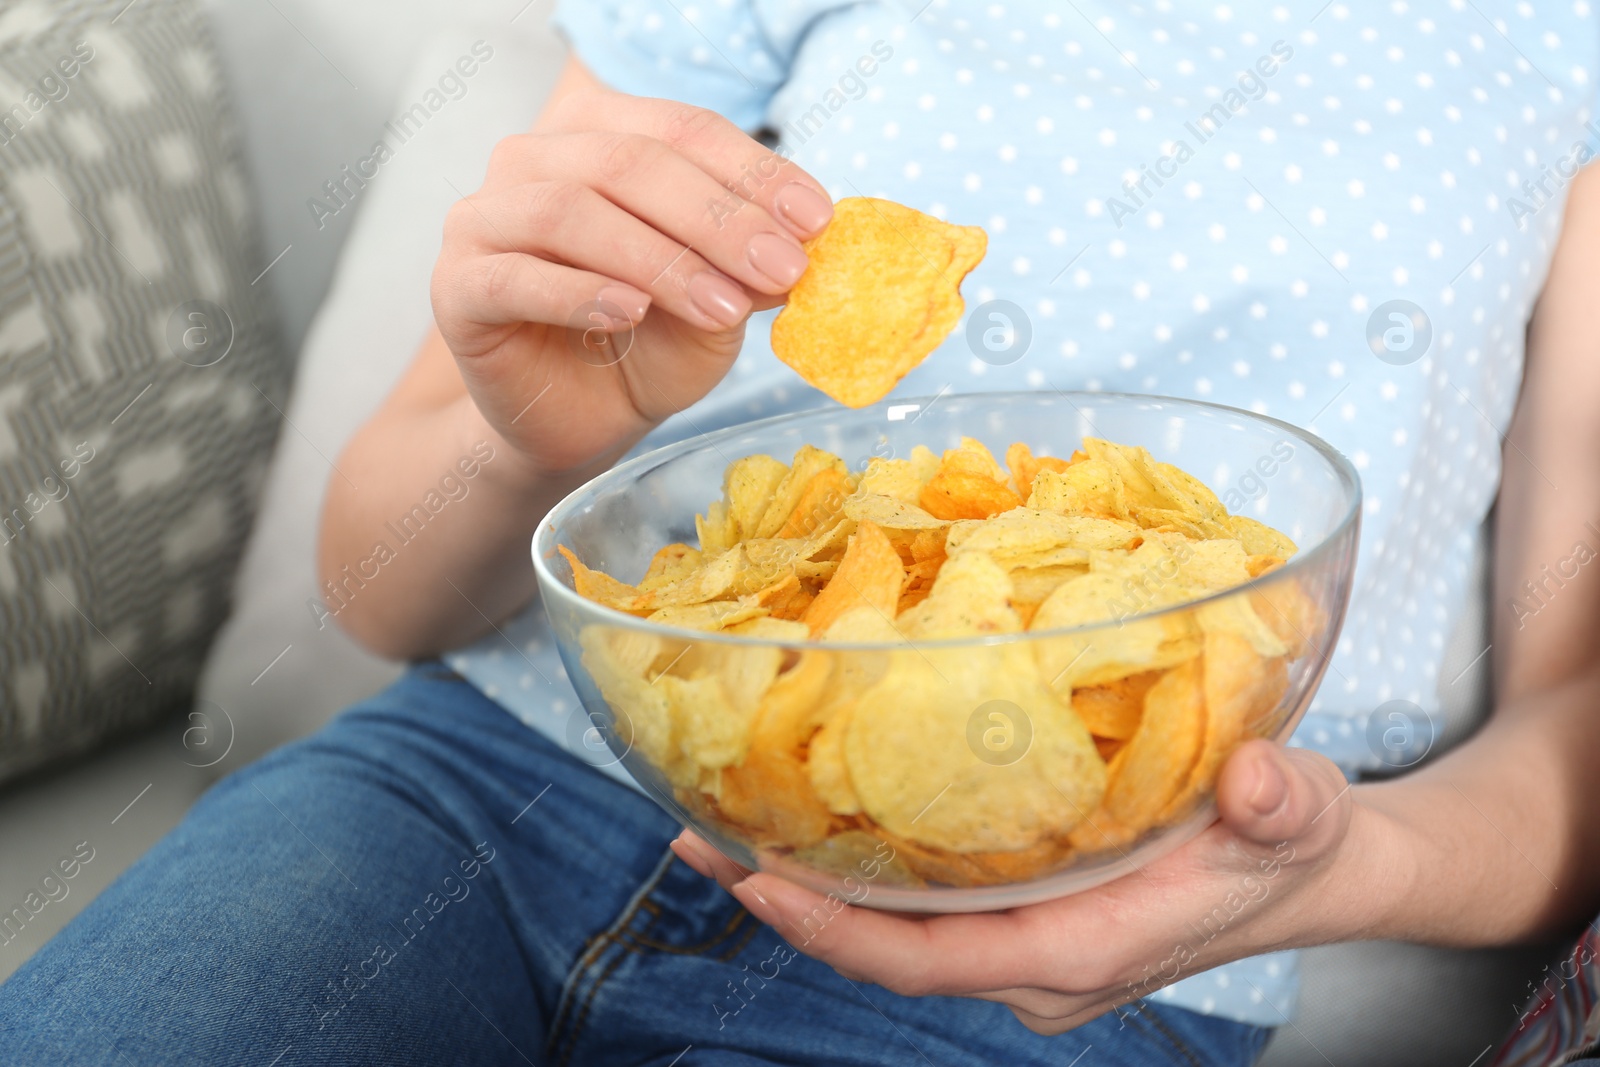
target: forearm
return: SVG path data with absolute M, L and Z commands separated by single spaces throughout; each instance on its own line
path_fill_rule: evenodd
M 393 658 L 413 658 L 456 647 L 482 635 L 528 601 L 536 588 L 528 550 L 538 520 L 558 499 L 587 476 L 585 471 L 554 477 L 539 474 L 487 424 L 465 394 L 437 408 L 388 413 L 366 425 L 339 459 L 324 508 L 318 556 L 322 598 L 329 616 L 371 650 Z
M 1591 920 L 1600 892 L 1600 734 L 1592 724 L 1600 705 L 1600 672 L 1591 672 L 1549 692 L 1528 695 L 1500 710 L 1477 737 L 1413 774 L 1390 782 L 1356 787 L 1356 819 L 1328 899 L 1354 902 L 1341 917 L 1345 937 L 1373 937 L 1467 946 L 1508 944 L 1561 933 Z

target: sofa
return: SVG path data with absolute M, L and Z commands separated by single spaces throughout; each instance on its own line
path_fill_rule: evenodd
M 346 439 L 386 393 L 429 324 L 428 280 L 444 214 L 452 202 L 478 186 L 493 142 L 531 121 L 563 61 L 564 46 L 546 26 L 549 0 L 315 4 L 309 0 L 208 0 L 204 8 L 238 130 L 261 273 L 250 283 L 273 317 L 259 332 L 293 366 L 293 387 L 268 398 L 276 440 L 261 444 L 254 523 L 235 554 L 227 605 L 195 685 L 136 728 L 114 730 L 54 756 L 0 784 L 0 912 L 21 900 L 66 859 L 75 858 L 74 875 L 0 951 L 1 981 L 177 821 L 209 784 L 271 749 L 317 728 L 340 708 L 386 685 L 401 668 L 367 654 L 307 606 L 317 593 L 312 550 L 321 494 Z M 1300 1015 L 1276 1035 L 1263 1063 L 1465 1067 L 1504 1034 L 1553 947 L 1467 953 L 1379 943 L 1318 949 L 1306 953 Z M 1471 659 L 1485 643 L 1481 594 L 1459 627 L 1445 676 L 1462 678 L 1445 742 L 1464 736 L 1481 717 L 1485 670 Z M 386 122 L 426 94 L 479 41 L 492 53 L 421 129 L 377 166 L 372 148 Z

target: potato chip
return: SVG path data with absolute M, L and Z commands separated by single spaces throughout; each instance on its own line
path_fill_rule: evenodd
M 679 669 L 692 677 L 706 675 L 715 676 L 742 719 L 752 725 L 765 694 L 774 683 L 785 661 L 786 651 L 771 644 L 734 644 L 701 642 L 693 645 L 679 662 Z M 802 624 L 754 618 L 742 623 L 741 630 L 743 636 L 758 636 L 771 641 L 801 641 L 807 635 Z
M 1208 631 L 1205 636 L 1203 665 L 1205 712 L 1205 731 L 1200 755 L 1185 787 L 1158 817 L 1164 821 L 1180 816 L 1200 794 L 1210 790 L 1224 761 L 1240 743 L 1252 736 L 1252 726 L 1269 718 L 1287 690 L 1287 670 L 1283 658 L 1266 659 L 1259 655 L 1244 638 L 1227 631 Z
M 743 600 L 733 601 L 717 601 L 693 605 L 671 606 L 659 609 L 646 617 L 648 621 L 667 626 L 706 631 L 719 631 L 746 621 L 770 614 L 769 608 L 756 603 Z
M 1090 854 L 1114 851 L 1122 854 L 1138 835 L 1137 831 L 1118 822 L 1102 808 L 1091 813 L 1067 835 L 1067 841 L 1076 852 Z M 1116 761 L 1115 756 L 1107 768 L 1115 768 Z
M 690 679 L 667 672 L 657 677 L 650 685 L 664 696 L 671 710 L 673 737 L 681 757 L 701 768 L 714 769 L 731 766 L 743 759 L 748 749 L 749 726 L 755 709 L 731 699 L 718 678 L 707 673 Z
M 1248 554 L 1269 556 L 1282 560 L 1290 559 L 1297 551 L 1297 547 L 1293 541 L 1275 529 L 1246 516 L 1234 515 L 1228 518 L 1227 523 L 1233 536 L 1239 540 Z
M 1147 474 L 1176 508 L 1197 519 L 1210 524 L 1225 536 L 1229 531 L 1227 510 L 1218 497 L 1203 483 L 1187 472 L 1169 463 L 1155 461 Z
M 1226 510 L 1212 492 L 1196 479 L 1172 465 L 1155 461 L 1148 451 L 1142 447 L 1121 445 L 1095 438 L 1085 438 L 1084 445 L 1091 458 L 1101 460 L 1116 470 L 1122 482 L 1131 517 L 1146 527 L 1170 526 L 1184 529 L 1193 536 L 1208 538 L 1231 536 Z
M 1076 557 L 1061 561 L 1037 562 L 1037 554 L 1064 547 L 1085 550 L 1131 549 L 1141 538 L 1140 529 L 1131 523 L 1086 516 L 1071 516 L 1025 507 L 1018 507 L 983 521 L 962 520 L 953 522 L 948 530 L 944 551 L 952 555 L 969 550 L 985 551 L 1003 565 L 1012 560 L 1030 560 L 1029 565 L 1056 565 L 1079 562 Z
M 902 643 L 906 637 L 897 625 L 895 620 L 874 605 L 859 605 L 846 611 L 822 633 L 821 640 L 832 643 L 867 644 Z M 859 656 L 851 655 L 849 666 L 860 660 Z
M 985 871 L 986 884 L 1001 884 L 1031 881 L 1050 874 L 1066 865 L 1073 855 L 1073 849 L 1065 839 L 1052 837 L 1041 841 L 1027 849 L 970 854 L 966 858 Z
M 845 503 L 843 510 L 846 516 L 860 522 L 870 522 L 886 530 L 901 530 L 918 531 L 926 529 L 941 529 L 949 525 L 949 520 L 936 518 L 917 505 L 888 495 L 858 493 Z
M 913 447 L 908 461 L 915 476 L 920 482 L 925 484 L 938 471 L 941 459 L 926 446 L 920 444 Z
M 980 441 L 972 437 L 962 436 L 959 447 L 944 451 L 940 461 L 940 470 L 974 474 L 1003 484 L 1007 482 L 1008 474 L 990 450 Z
M 737 595 L 735 583 L 747 565 L 747 557 L 741 545 L 706 559 L 682 578 L 638 595 L 622 610 L 653 611 L 665 607 L 699 604 L 728 595 Z
M 1145 696 L 1153 684 L 1165 674 L 1160 671 L 1145 671 L 1093 686 L 1074 689 L 1071 694 L 1071 707 L 1094 736 L 1111 740 L 1127 740 L 1133 736 L 1143 715 Z
M 894 849 L 897 860 L 924 881 L 954 887 L 970 887 L 1029 881 L 1044 876 L 1065 865 L 1072 855 L 1072 847 L 1063 839 L 1047 838 L 1025 849 L 963 854 L 926 846 L 879 830 L 883 841 Z
M 704 561 L 700 551 L 685 544 L 677 543 L 662 547 L 652 559 L 645 576 L 638 584 L 639 591 L 648 591 L 679 580 L 691 573 Z
M 1009 575 L 1013 585 L 1012 605 L 1022 619 L 1025 629 L 1030 626 L 1039 606 L 1061 583 L 1087 572 L 1086 568 L 1079 566 L 1043 566 L 1039 567 L 1023 567 L 1012 570 Z
M 792 576 L 798 577 L 806 546 L 796 539 L 745 539 L 728 552 L 735 558 L 735 574 L 725 595 L 738 596 L 757 594 Z
M 1105 770 L 1082 723 L 1038 681 L 1026 646 L 1011 644 L 986 648 L 940 649 L 936 661 L 916 649 L 893 652 L 886 675 L 856 701 L 844 741 L 844 764 L 864 811 L 889 832 L 913 842 L 963 853 L 1013 850 L 1031 847 L 1047 837 L 1064 834 L 1098 805 L 1104 790 Z M 973 711 L 993 702 L 1027 724 L 1028 747 L 1015 761 L 1001 764 L 979 759 L 969 744 L 968 723 Z
M 819 650 L 801 653 L 794 665 L 780 673 L 764 694 L 752 730 L 752 746 L 797 755 L 821 722 L 816 715 L 833 675 L 833 657 Z
M 812 736 L 807 753 L 806 765 L 809 783 L 831 813 L 845 816 L 858 814 L 861 810 L 860 800 L 851 781 L 843 750 L 844 739 L 852 718 L 854 707 L 853 703 L 839 710 Z
M 1063 470 L 1039 469 L 1031 480 L 1027 507 L 1071 515 L 1083 515 L 1124 520 L 1129 518 L 1127 496 L 1117 469 L 1103 460 L 1088 459 L 1068 466 Z
M 847 830 L 831 836 L 820 844 L 797 850 L 790 856 L 775 856 L 762 867 L 782 876 L 786 867 L 793 866 L 797 874 L 818 871 L 887 887 L 900 888 L 923 887 L 924 880 L 912 872 L 892 847 L 879 836 L 860 830 Z
M 575 590 L 584 598 L 621 610 L 639 612 L 631 606 L 638 597 L 640 592 L 634 587 L 627 585 L 602 572 L 588 568 L 570 549 L 563 545 L 558 545 L 557 550 L 566 560 L 573 574 Z
M 1291 578 L 1262 583 L 1250 593 L 1250 601 L 1258 617 L 1267 624 L 1286 645 L 1288 658 L 1297 659 L 1312 649 L 1311 635 L 1321 631 L 1325 623 L 1324 614 L 1311 597 L 1306 594 L 1299 581 Z
M 1040 463 L 1026 443 L 1018 441 L 1010 445 L 1006 450 L 1005 463 L 1011 479 L 1011 483 L 1022 500 L 1027 501 L 1031 493 L 1031 484 L 1040 467 Z
M 1135 831 L 1145 829 L 1184 787 L 1198 760 L 1206 726 L 1206 705 L 1200 661 L 1196 658 L 1167 671 L 1149 688 L 1145 696 L 1144 709 L 1136 732 L 1115 758 L 1116 769 L 1110 774 L 1104 801 L 1105 810 L 1124 827 Z
M 1048 456 L 1036 457 L 1024 442 L 1016 442 L 1009 447 L 1006 454 L 1006 464 L 1011 476 L 1012 483 L 1022 500 L 1028 501 L 1031 495 L 1034 481 L 1039 472 L 1046 470 L 1059 473 L 1066 471 L 1071 464 L 1068 460 Z
M 849 609 L 864 605 L 877 609 L 887 618 L 893 618 L 904 581 L 904 573 L 899 556 L 881 529 L 871 522 L 861 522 L 858 527 L 835 574 L 823 590 L 808 607 L 802 619 L 814 635 L 824 632 Z
M 842 469 L 830 468 L 822 470 L 808 483 L 799 501 L 775 536 L 781 538 L 802 538 L 832 527 L 843 515 L 842 509 L 845 500 L 851 496 L 855 488 L 849 477 Z
M 754 594 L 756 602 L 767 608 L 774 618 L 785 620 L 799 620 L 816 596 L 792 573 Z
M 1088 574 L 1064 582 L 1040 605 L 1029 626 L 1030 631 L 1075 628 L 1093 623 L 1123 620 L 1117 626 L 1057 637 L 1042 637 L 1033 644 L 1042 679 L 1062 695 L 1071 689 L 1111 681 L 1133 673 L 1175 666 L 1200 652 L 1194 624 L 1185 613 L 1169 613 L 1146 619 L 1129 618 L 1145 610 L 1135 580 L 1122 572 Z
M 941 469 L 923 488 L 919 501 L 923 510 L 937 518 L 948 519 L 984 519 L 1020 506 L 1022 501 L 1012 489 L 1001 481 L 965 471 Z
M 834 827 L 834 818 L 810 785 L 805 764 L 797 756 L 784 752 L 753 749 L 743 761 L 722 771 L 717 801 L 719 810 L 729 819 L 747 830 L 757 846 L 809 847 L 825 839 Z
M 1245 584 L 1251 580 L 1247 564 L 1248 558 L 1239 542 L 1231 539 L 1207 539 L 1173 545 L 1172 553 L 1179 563 L 1180 579 L 1199 592 L 1219 591 Z
M 1017 632 L 1024 627 L 1010 603 L 1014 589 L 1004 570 L 986 553 L 971 551 L 948 561 L 941 567 L 927 597 L 900 617 L 897 625 L 908 638 L 932 640 L 948 637 Z
M 880 400 L 948 336 L 965 310 L 958 288 L 966 275 L 983 259 L 988 239 L 981 228 L 955 226 L 887 200 L 848 197 L 835 203 L 833 219 L 824 232 L 806 244 L 809 268 L 792 290 L 771 331 L 773 352 L 807 381 L 841 403 L 857 409 Z
M 918 502 L 924 510 L 938 518 L 949 519 L 984 519 L 1020 506 L 1023 501 L 1010 486 L 1008 476 L 985 446 L 974 439 L 963 436 L 960 448 L 948 450 L 942 456 L 938 470 L 923 486 Z
M 918 530 L 909 544 L 912 562 L 918 563 L 941 559 L 947 555 L 947 530 Z
M 964 887 L 996 884 L 1004 879 L 987 870 L 975 857 L 927 846 L 892 834 L 879 827 L 876 833 L 888 847 L 892 848 L 897 859 L 921 881 L 955 887 Z
M 814 478 L 826 471 L 848 474 L 844 463 L 837 455 L 803 444 L 796 454 L 792 465 L 777 483 L 768 490 L 760 516 L 753 527 L 742 531 L 745 537 L 768 538 L 776 536 L 799 504 Z
M 736 542 L 758 536 L 758 531 L 761 521 L 779 486 L 790 473 L 789 466 L 768 455 L 756 454 L 741 458 L 729 465 L 724 476 L 724 495 Z
M 1188 539 L 1201 540 L 1215 536 L 1215 528 L 1181 510 L 1142 506 L 1135 506 L 1131 513 L 1144 529 L 1180 534 Z
M 925 601 L 931 591 L 931 583 L 919 582 L 908 584 L 897 604 L 897 610 L 899 614 L 903 614 Z
M 904 503 L 915 505 L 927 477 L 920 475 L 910 461 L 875 457 L 870 461 L 858 480 L 857 491 L 860 495 L 872 495 L 892 497 Z
M 705 516 L 696 515 L 695 520 L 697 536 L 702 553 L 713 554 L 728 550 L 739 542 L 739 533 L 726 501 L 711 502 Z
M 657 636 L 614 628 L 589 627 L 580 634 L 581 660 L 634 747 L 675 786 L 693 785 L 698 779 L 700 767 L 683 753 L 677 743 L 672 708 L 665 690 L 654 686 L 645 674 L 663 653 L 667 645 Z
M 1257 614 L 1250 597 L 1243 593 L 1198 605 L 1193 613 L 1202 629 L 1207 633 L 1226 632 L 1242 638 L 1248 642 L 1257 654 L 1267 658 L 1282 657 L 1289 651 L 1289 644 Z
M 1006 558 L 1004 565 L 1011 571 L 1069 568 L 1079 574 L 1088 572 L 1093 557 L 1091 550 L 1068 545 Z
M 1249 555 L 1247 559 L 1246 567 L 1252 579 L 1260 577 L 1283 565 L 1285 561 L 1276 557 L 1268 555 Z

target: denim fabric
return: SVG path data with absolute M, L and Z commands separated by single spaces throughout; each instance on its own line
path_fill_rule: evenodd
M 428 663 L 321 731 L 229 777 L 207 794 L 188 818 L 0 989 L 0 1060 L 8 1064 L 448 1064 L 632 1065 L 761 1064 L 1051 1065 L 1087 1064 L 1240 1064 L 1251 1063 L 1270 1031 L 1165 1006 L 1105 1018 L 1053 1039 L 1034 1035 L 996 1003 L 944 998 L 910 999 L 849 981 L 794 951 L 713 884 L 674 859 L 666 847 L 678 828 L 645 797 L 573 759 L 441 665 Z

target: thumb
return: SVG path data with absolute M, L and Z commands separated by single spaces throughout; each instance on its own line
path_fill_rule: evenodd
M 1327 758 L 1303 749 L 1290 749 L 1261 739 L 1242 744 L 1228 759 L 1218 779 L 1216 797 L 1221 820 L 1236 835 L 1256 844 L 1271 845 L 1292 840 L 1298 845 L 1316 851 L 1343 838 L 1353 802 L 1343 773 Z

